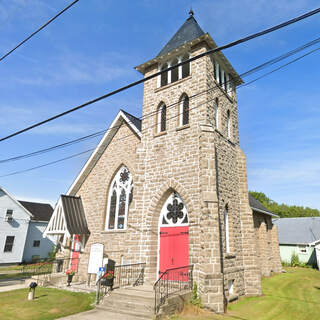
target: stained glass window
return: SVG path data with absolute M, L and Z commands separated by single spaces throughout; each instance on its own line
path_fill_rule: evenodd
M 112 182 L 110 187 L 108 199 L 106 227 L 108 229 L 125 229 L 126 227 L 129 206 L 132 200 L 133 194 L 133 183 L 131 175 L 128 169 L 123 165 L 118 171 L 115 176 Z

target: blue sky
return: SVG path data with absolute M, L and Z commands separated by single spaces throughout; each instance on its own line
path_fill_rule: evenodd
M 219 1 L 205 0 L 193 1 L 141 0 L 133 1 L 81 0 L 76 5 L 27 43 L 0 63 L 0 137 L 103 94 L 142 77 L 133 67 L 153 58 L 186 20 L 191 3 L 198 22 L 204 31 L 210 33 L 219 46 L 314 9 L 319 5 L 317 0 L 233 0 Z M 238 90 L 240 144 L 247 157 L 249 189 L 264 192 L 275 201 L 320 208 L 320 159 L 319 51 L 302 60 L 251 85 Z M 0 146 L 0 160 L 80 137 L 107 128 L 120 108 L 140 117 L 141 113 L 143 87 L 141 85 L 24 134 L 2 142 Z M 234 67 L 240 74 L 257 65 L 319 37 L 320 14 L 271 34 L 224 51 Z M 0 179 L 0 184 L 19 199 L 55 202 L 61 193 L 65 193 L 88 157 L 84 155 L 61 163 L 34 171 Z M 12 0 L 0 2 L 0 54 L 4 53 L 71 2 L 64 0 L 47 1 L 43 0 Z M 100 139 L 96 138 L 70 147 L 28 159 L 1 165 L 0 175 L 42 164 L 94 147 Z

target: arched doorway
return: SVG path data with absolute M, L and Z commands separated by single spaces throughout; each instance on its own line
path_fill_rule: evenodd
M 183 267 L 189 265 L 189 228 L 188 213 L 185 204 L 177 192 L 172 192 L 164 204 L 161 211 L 159 222 L 159 242 L 158 265 L 158 276 L 159 276 L 168 269 Z

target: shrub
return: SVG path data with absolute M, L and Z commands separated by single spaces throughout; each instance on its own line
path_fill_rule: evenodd
M 195 281 L 194 283 L 192 293 L 192 297 L 190 301 L 191 304 L 200 308 L 202 308 L 202 304 L 201 299 L 198 295 L 197 283 Z
M 295 252 L 293 252 L 291 258 L 291 266 L 294 267 L 300 266 L 301 264 L 299 260 L 299 257 L 297 253 Z

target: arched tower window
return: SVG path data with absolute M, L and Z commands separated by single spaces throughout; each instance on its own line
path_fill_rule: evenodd
M 230 249 L 229 234 L 229 214 L 228 205 L 226 205 L 225 208 L 224 214 L 224 218 L 225 236 L 225 243 L 226 253 L 230 253 Z
M 219 115 L 220 117 L 219 112 L 220 114 L 219 105 L 219 100 L 217 97 L 215 100 L 215 121 L 216 129 L 219 129 Z
M 189 123 L 189 97 L 185 94 L 184 94 L 181 99 L 180 103 L 179 118 L 180 119 L 179 124 L 181 126 L 185 125 Z
M 179 79 L 178 68 L 177 66 L 176 68 L 172 69 L 171 72 L 171 83 L 172 83 L 178 80 Z M 175 64 L 178 64 L 178 60 L 176 57 L 173 61 L 172 59 L 171 66 L 177 65 Z
M 174 191 L 170 195 L 164 204 L 161 211 L 159 225 L 164 227 L 169 226 L 188 226 L 189 222 L 188 217 L 188 213 L 185 205 L 182 199 L 178 193 Z
M 190 61 L 189 63 L 183 64 L 182 67 L 182 78 L 184 78 L 190 75 Z M 182 58 L 182 61 L 185 61 L 189 59 L 189 54 L 185 54 Z
M 168 84 L 168 72 L 165 72 L 161 74 L 161 86 L 164 86 Z M 167 63 L 163 65 L 162 64 L 161 71 L 166 69 L 168 68 L 168 64 Z
M 127 167 L 123 165 L 118 171 L 113 179 L 109 189 L 108 198 L 107 212 L 106 219 L 106 224 L 105 228 L 109 230 L 120 229 L 126 229 L 127 224 L 128 210 L 130 204 L 132 200 L 133 187 L 133 183 L 131 174 Z
M 231 121 L 230 110 L 228 110 L 227 113 L 227 137 L 230 138 L 231 138 Z
M 162 102 L 158 108 L 157 119 L 157 129 L 158 133 L 166 131 L 166 105 L 163 103 Z

